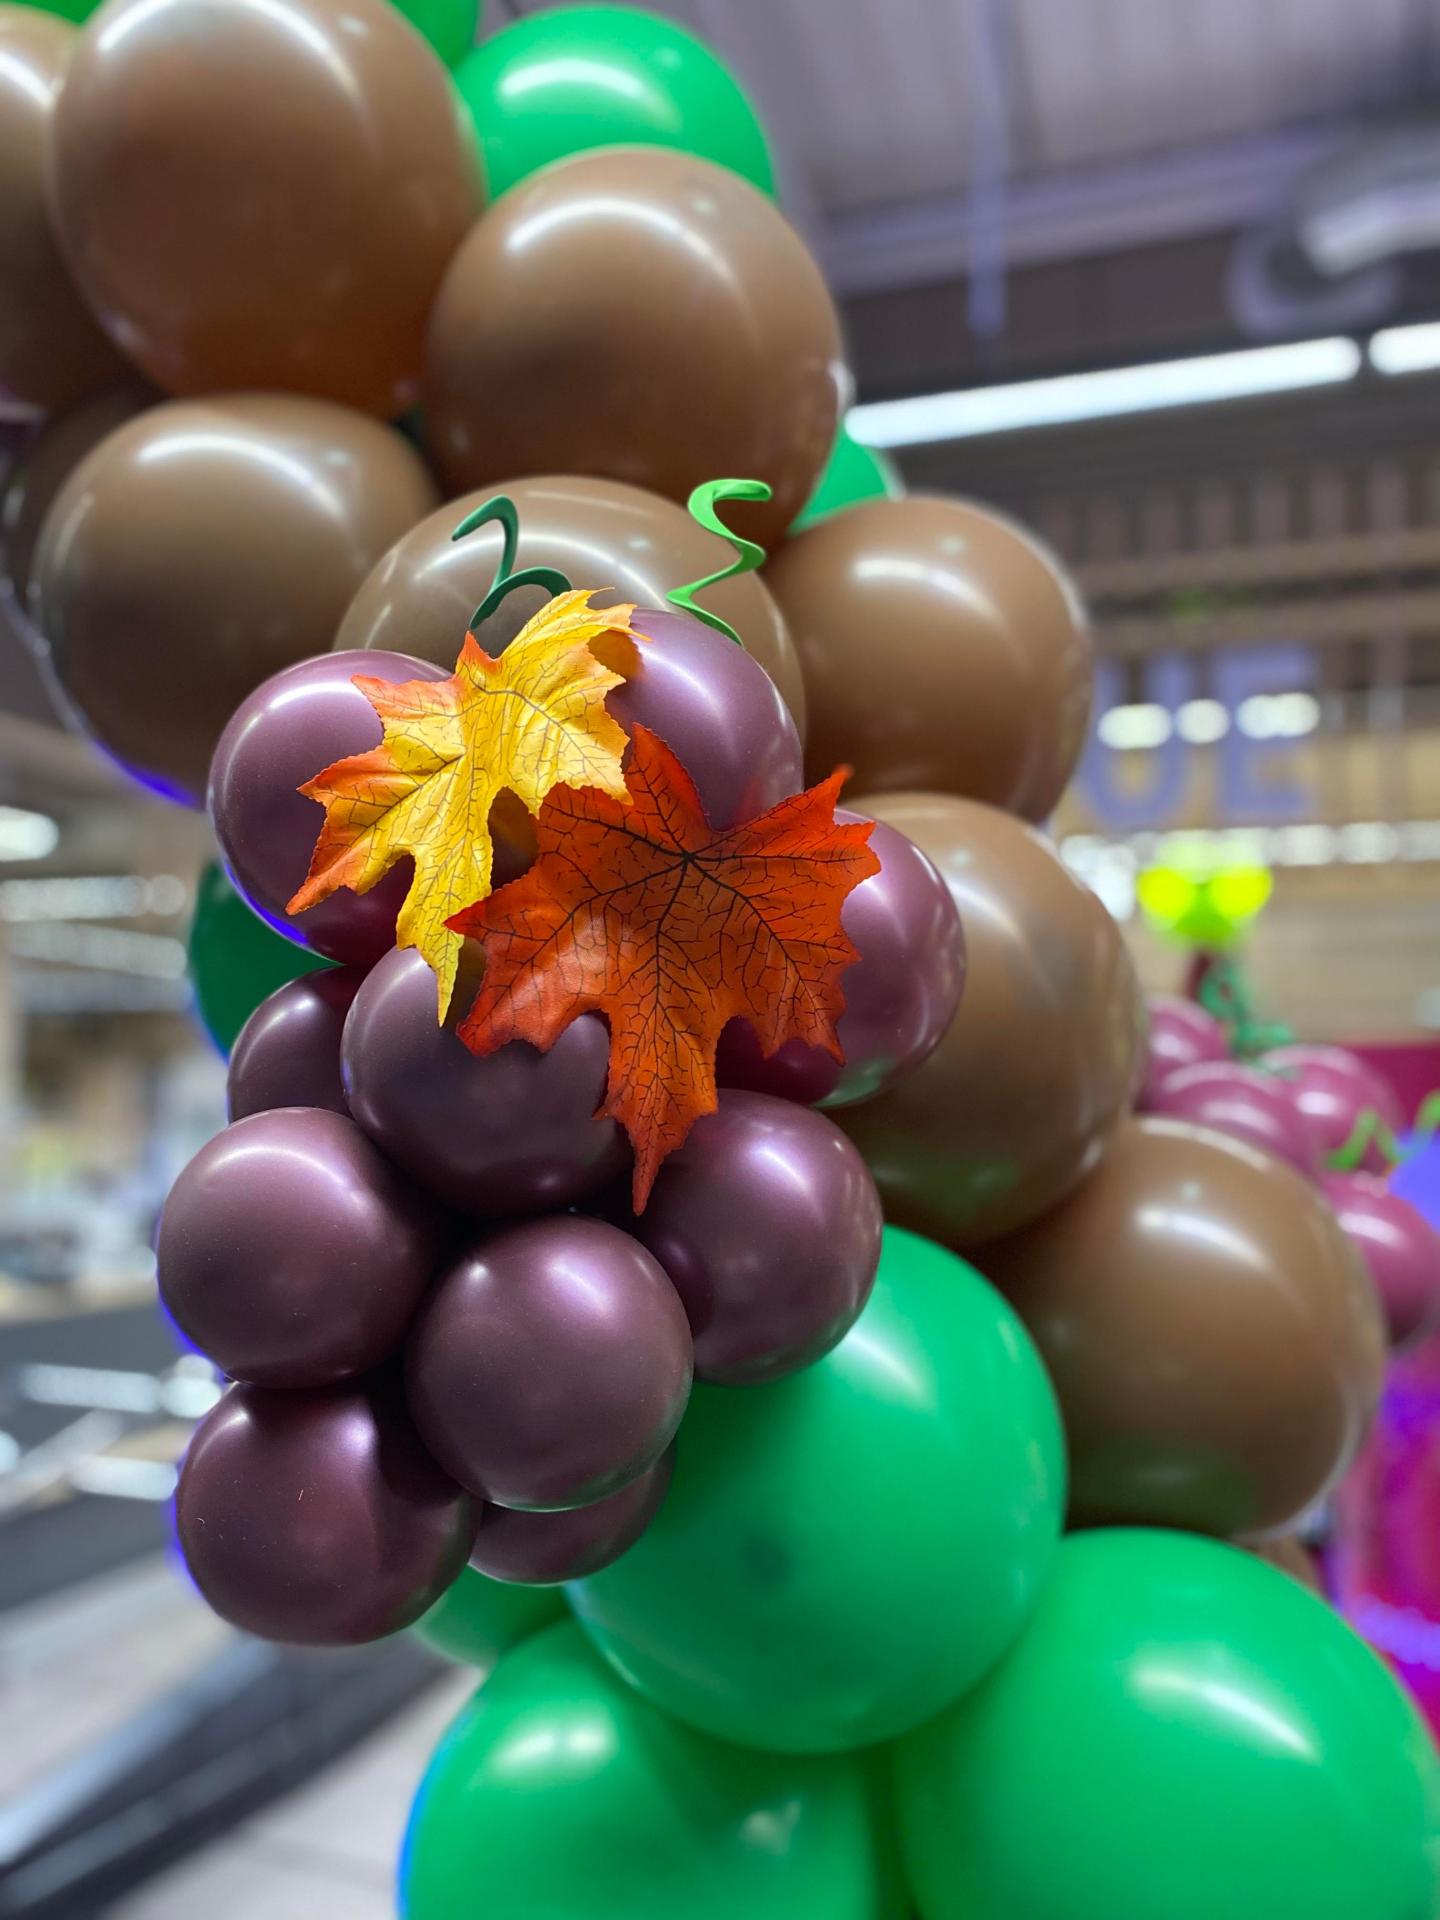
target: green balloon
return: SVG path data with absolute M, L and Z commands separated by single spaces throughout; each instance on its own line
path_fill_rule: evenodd
M 1067 1538 L 1045 1595 L 1021 1642 L 982 1687 L 897 1748 L 896 1781 L 910 1881 L 926 1920 L 1205 1920 L 1244 1915 L 1264 1920 L 1424 1920 L 1438 1912 L 1435 1845 L 1440 1826 L 1436 1756 L 1414 1709 L 1381 1663 L 1333 1611 L 1294 1580 L 1235 1548 L 1179 1533 L 1122 1529 Z
M 848 1758 L 777 1758 L 711 1742 L 661 1715 L 616 1681 L 570 1623 L 552 1627 L 509 1654 L 453 1724 L 432 1759 L 414 1804 L 401 1862 L 401 1913 L 413 1920 L 680 1920 L 877 1920 L 902 1911 L 885 1885 L 865 1764 Z
M 590 149 L 621 145 L 652 145 L 687 151 L 730 168 L 770 195 L 776 190 L 771 159 L 754 109 L 736 82 L 704 44 L 676 24 L 627 6 L 583 5 L 526 16 L 487 39 L 462 62 L 455 77 L 477 127 L 491 199 L 548 164 Z
M 489 1670 L 504 1653 L 540 1630 L 568 1617 L 564 1599 L 552 1588 L 528 1587 L 495 1581 L 467 1565 L 458 1578 L 410 1630 L 447 1659 Z
M 800 531 L 833 513 L 871 499 L 901 497 L 905 489 L 898 470 L 887 456 L 856 441 L 842 421 L 832 452 L 813 493 L 793 524 L 792 531 Z
M 202 872 L 188 942 L 189 969 L 200 1018 L 222 1053 L 227 1057 L 242 1026 L 261 1001 L 287 982 L 333 963 L 282 938 L 252 911 L 216 862 Z
M 755 1747 L 791 1752 L 848 1750 L 895 1736 L 935 1714 L 975 1683 L 1009 1645 L 1035 1603 L 1055 1553 L 1065 1496 L 1064 1446 L 1053 1392 L 1023 1325 L 996 1291 L 958 1257 L 908 1233 L 887 1229 L 874 1294 L 842 1343 L 812 1367 L 778 1382 L 748 1387 L 697 1387 L 681 1429 L 670 1493 L 644 1537 L 611 1567 L 567 1589 L 580 1622 L 616 1668 L 657 1705 L 705 1731 Z
M 456 67 L 474 47 L 481 8 L 481 0 L 392 0 L 395 6 L 425 38 L 448 67 Z
M 44 11 L 81 25 L 89 19 L 101 4 L 101 0 L 21 0 L 21 3 L 33 6 L 35 10 Z

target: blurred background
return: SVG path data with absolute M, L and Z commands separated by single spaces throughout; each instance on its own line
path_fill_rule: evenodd
M 892 455 L 908 488 L 973 494 L 1032 525 L 1069 565 L 1092 611 L 1101 674 L 1091 744 L 1054 826 L 1066 857 L 1126 927 L 1148 988 L 1177 988 L 1187 955 L 1140 898 L 1148 868 L 1261 870 L 1267 878 L 1244 952 L 1253 998 L 1302 1037 L 1402 1050 L 1430 1080 L 1440 1011 L 1440 0 L 838 0 L 670 0 L 654 8 L 702 35 L 752 93 L 774 148 L 783 205 L 816 253 L 840 302 L 857 388 L 855 437 Z M 232 1821 L 262 1772 L 305 1772 L 356 1740 L 436 1673 L 418 1648 L 325 1665 L 251 1654 L 187 1596 L 164 1565 L 177 1436 L 215 1394 L 207 1366 L 182 1357 L 155 1312 L 151 1234 L 170 1179 L 224 1119 L 224 1063 L 189 1006 L 185 941 L 210 843 L 205 819 L 148 797 L 62 728 L 19 631 L 0 623 L 0 1467 L 0 1573 L 1 1796 L 46 1770 L 50 1800 L 0 1812 L 0 1860 L 32 1860 L 0 1886 L 0 1912 L 177 1914 L 205 1896 L 216 1913 L 381 1912 L 405 1794 L 455 1685 L 341 1788 L 321 1785 L 320 1814 L 250 1828 L 245 1903 L 223 1906 L 228 1855 L 197 1855 L 147 1891 L 116 1888 L 166 1861 L 166 1847 L 138 1849 L 122 1795 L 110 1827 L 66 1815 L 167 1747 L 189 1758 L 155 1777 L 174 1851 Z M 272 1691 L 238 1785 L 205 1737 L 210 1701 Z M 326 1754 L 300 1753 L 293 1728 L 313 1686 L 332 1704 Z M 534 0 L 487 0 L 485 32 L 542 7 Z M 322 1870 L 303 1857 L 328 1807 L 337 1841 Z M 199 1669 L 214 1692 L 177 1701 L 174 1686 Z

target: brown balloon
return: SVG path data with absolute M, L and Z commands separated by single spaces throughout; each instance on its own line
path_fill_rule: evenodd
M 820 779 L 838 764 L 851 764 L 862 792 L 920 789 L 964 795 L 1038 822 L 1049 816 L 1074 770 L 1085 736 L 1092 690 L 1091 648 L 1083 607 L 1058 563 L 1022 529 L 980 506 L 961 500 L 913 496 L 871 501 L 828 517 L 786 541 L 764 571 L 800 654 L 809 708 L 807 778 Z
M 44 519 L 59 490 L 79 462 L 113 430 L 159 400 L 156 391 L 136 376 L 95 393 L 46 424 L 7 475 L 0 496 L 0 590 L 24 622 L 28 622 L 28 600 L 34 557 Z
M 335 643 L 337 650 L 368 648 L 404 651 L 451 669 L 470 618 L 499 573 L 502 529 L 492 522 L 454 542 L 454 528 L 494 492 L 510 496 L 520 517 L 515 569 L 544 566 L 560 570 L 576 588 L 601 588 L 595 603 L 603 608 L 624 600 L 649 608 L 666 606 L 666 593 L 724 568 L 733 550 L 672 501 L 621 482 L 593 478 L 551 476 L 500 482 L 446 504 L 413 529 L 375 566 L 350 607 Z M 793 646 L 772 597 L 756 573 L 719 583 L 700 596 L 701 604 L 727 621 L 779 688 L 803 736 L 804 688 Z M 509 593 L 476 636 L 489 653 L 498 653 L 549 597 L 537 586 Z
M 1241 1540 L 1234 1543 L 1289 1576 L 1322 1598 L 1328 1597 L 1316 1558 L 1298 1534 L 1291 1532 L 1263 1540 Z
M 390 417 L 413 403 L 426 318 L 447 262 L 482 204 L 474 135 L 443 66 L 395 8 L 380 0 L 209 0 L 113 0 L 78 48 L 55 119 L 54 188 L 60 238 L 76 276 L 112 336 L 156 383 L 177 394 L 252 387 L 312 393 Z
M 86 457 L 62 487 L 44 523 L 33 567 L 31 606 L 59 691 L 84 728 L 134 777 L 175 799 L 202 803 L 211 753 L 230 714 L 249 691 L 283 666 L 328 650 L 344 610 L 377 557 L 435 504 L 434 486 L 413 447 L 391 427 L 328 402 L 283 395 L 239 395 L 158 405 L 115 431 Z
M 1328 1491 L 1351 1461 L 1379 1398 L 1387 1341 L 1375 1294 L 1356 1253 L 1321 1194 L 1273 1156 L 1183 1123 L 1144 1117 L 1119 1131 L 1094 1172 L 1056 1208 L 1023 1232 L 985 1248 L 976 1259 L 1024 1318 L 1051 1375 L 1065 1423 L 1070 1463 L 1072 1524 L 1157 1524 L 1225 1535 L 1282 1529 Z
M 0 4 L 0 416 L 28 416 L 67 407 L 89 390 L 123 373 L 125 363 L 88 309 L 67 267 L 52 225 L 46 182 L 54 110 L 78 35 L 67 21 L 28 6 Z
M 1026 1224 L 1053 1204 L 1095 1164 L 1109 1135 L 1126 1109 L 1143 1041 L 1143 1008 L 1129 957 L 1115 923 L 1095 896 L 1069 873 L 1048 841 L 1008 813 L 941 794 L 898 794 L 846 801 L 911 838 L 937 865 L 958 906 L 969 956 L 965 993 L 949 1029 L 927 1061 L 887 1092 L 833 1116 L 859 1145 L 877 1179 L 890 1220 L 951 1246 L 969 1248 Z
M 765 546 L 773 545 L 806 501 L 833 443 L 844 380 L 837 316 L 815 261 L 771 201 L 730 171 L 676 150 L 612 147 L 553 164 L 505 193 L 474 227 L 450 266 L 431 318 L 424 379 L 425 431 L 435 459 L 453 489 L 484 486 L 509 473 L 576 473 L 629 481 L 683 504 L 697 483 L 721 477 L 758 477 L 774 488 L 774 500 L 726 509 L 730 523 Z

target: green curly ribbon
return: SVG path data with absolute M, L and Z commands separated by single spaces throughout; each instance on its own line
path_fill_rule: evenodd
M 1233 1051 L 1243 1059 L 1249 1059 L 1274 1047 L 1286 1044 L 1293 1039 L 1292 1031 L 1281 1023 L 1262 1021 L 1256 1017 L 1246 981 L 1238 964 L 1231 959 L 1217 963 L 1201 983 L 1198 993 L 1199 1003 L 1227 1029 Z
M 736 549 L 735 561 L 720 571 L 666 593 L 668 602 L 714 629 L 744 649 L 741 637 L 724 619 L 696 603 L 696 595 L 731 578 L 739 577 L 763 566 L 766 551 L 756 543 L 736 534 L 722 522 L 717 511 L 718 504 L 726 500 L 767 502 L 774 496 L 769 484 L 755 479 L 723 479 L 700 484 L 693 490 L 686 505 L 692 518 L 708 531 L 717 534 Z
M 511 497 L 501 494 L 492 497 L 464 518 L 451 534 L 452 541 L 457 541 L 486 524 L 497 522 L 503 527 L 502 562 L 491 587 L 471 617 L 469 628 L 473 633 L 494 612 L 509 593 L 519 587 L 533 585 L 546 589 L 552 596 L 573 591 L 571 583 L 558 569 L 538 565 L 515 571 L 519 532 L 518 512 Z
M 1331 1171 L 1351 1172 L 1361 1165 L 1371 1145 L 1377 1146 L 1382 1157 L 1392 1168 L 1409 1160 L 1425 1149 L 1440 1130 L 1440 1089 L 1428 1096 L 1419 1108 L 1413 1129 L 1416 1144 L 1407 1150 L 1401 1149 L 1392 1130 L 1375 1110 L 1367 1109 L 1358 1116 L 1354 1128 L 1342 1146 L 1328 1156 L 1327 1165 Z

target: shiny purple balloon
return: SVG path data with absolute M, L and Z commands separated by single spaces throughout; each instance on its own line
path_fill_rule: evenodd
M 716 1112 L 698 1119 L 684 1143 L 663 1162 L 645 1212 L 625 1225 L 654 1253 L 679 1295 L 691 1325 L 697 1378 L 721 1384 L 745 1384 L 775 1378 L 812 1363 L 842 1339 L 868 1300 L 879 1260 L 883 1217 L 878 1190 L 863 1157 L 842 1131 L 822 1114 L 763 1094 L 725 1090 Z
M 328 1385 L 376 1367 L 398 1347 L 438 1259 L 435 1222 L 359 1128 L 342 1116 L 319 1109 L 284 1108 L 241 1118 L 201 1148 L 178 1177 L 164 1206 L 157 1242 L 158 1282 L 164 1304 L 183 1332 L 230 1377 L 268 1387 L 301 1388 Z
M 650 1468 L 671 1442 L 688 1400 L 692 1371 L 691 1339 L 683 1308 L 662 1268 L 633 1237 L 599 1220 L 562 1217 L 510 1227 L 479 1242 L 433 1289 L 416 1319 L 406 1354 L 406 1391 L 418 1431 L 442 1465 L 472 1491 L 505 1507 L 541 1512 L 580 1506 L 612 1494 Z
M 1136 1104 L 1141 1111 L 1153 1111 L 1160 1088 L 1170 1073 L 1199 1063 L 1229 1061 L 1230 1049 L 1224 1026 L 1197 1003 L 1177 996 L 1152 994 L 1147 1001 L 1148 1050 L 1141 1087 Z
M 1398 1100 L 1387 1082 L 1357 1055 L 1339 1046 L 1297 1044 L 1274 1049 L 1260 1057 L 1258 1065 L 1282 1079 L 1323 1160 L 1345 1146 L 1363 1115 L 1372 1112 L 1391 1131 L 1399 1131 L 1404 1119 Z M 1371 1142 L 1360 1164 L 1363 1170 L 1382 1174 L 1389 1164 L 1379 1146 Z
M 515 1584 L 556 1585 L 597 1572 L 616 1561 L 642 1534 L 666 1497 L 673 1467 L 673 1447 L 650 1469 L 610 1496 L 582 1507 L 552 1512 L 523 1512 L 487 1504 L 469 1564 L 491 1578 Z
M 690 774 L 709 824 L 717 829 L 754 818 L 803 786 L 803 757 L 800 741 L 788 709 L 767 672 L 741 647 L 695 619 L 675 611 L 640 608 L 633 618 L 639 666 L 607 698 L 607 708 L 627 731 L 640 722 L 666 742 Z
M 1169 1073 L 1151 1098 L 1150 1112 L 1215 1130 L 1274 1155 L 1311 1180 L 1319 1178 L 1320 1164 L 1316 1147 L 1287 1090 L 1271 1074 L 1229 1061 L 1212 1061 L 1181 1068 Z
M 232 1121 L 263 1111 L 289 1106 L 323 1108 L 344 1115 L 348 1114 L 340 1070 L 341 1037 L 346 1016 L 365 975 L 359 968 L 336 967 L 300 976 L 277 989 L 258 1006 L 245 1023 L 231 1051 L 227 1084 L 228 1113 Z
M 629 1162 L 624 1135 L 613 1120 L 597 1117 L 608 1072 L 609 1036 L 604 1021 L 592 1013 L 577 1017 L 546 1053 L 517 1040 L 482 1058 L 473 1055 L 454 1034 L 454 1023 L 465 1011 L 465 996 L 457 992 L 451 1025 L 438 1026 L 436 978 L 421 955 L 409 950 L 389 953 L 364 980 L 345 1025 L 341 1055 L 344 1086 L 352 1115 L 382 1150 L 446 1203 L 471 1215 L 500 1218 L 567 1207 L 597 1192 Z
M 245 1386 L 232 1388 L 196 1429 L 183 1464 L 176 1496 L 177 1531 L 190 1573 L 216 1613 L 242 1630 L 290 1643 L 341 1645 L 373 1641 L 411 1625 L 459 1575 L 473 1542 L 479 1512 L 474 1501 L 439 1469 L 421 1446 L 394 1388 L 374 1382 L 324 1391 L 276 1393 Z
M 367 968 L 394 945 L 396 919 L 412 878 L 412 862 L 403 859 L 370 891 L 360 896 L 346 887 L 298 916 L 287 913 L 286 904 L 304 882 L 324 816 L 321 805 L 296 791 L 336 760 L 380 745 L 382 723 L 351 677 L 361 674 L 392 683 L 445 678 L 438 666 L 400 654 L 358 650 L 304 660 L 265 681 L 241 703 L 222 734 L 211 763 L 208 806 L 224 863 L 239 891 L 255 911 L 286 938 L 333 959 Z
M 1409 1201 L 1390 1189 L 1387 1182 L 1364 1172 L 1326 1175 L 1322 1185 L 1341 1223 L 1357 1247 L 1380 1297 L 1393 1349 L 1412 1344 L 1435 1329 L 1440 1320 L 1440 1235 Z
M 860 956 L 841 976 L 846 1005 L 837 1027 L 844 1065 L 821 1049 L 791 1040 L 766 1059 L 750 1022 L 732 1019 L 723 1032 L 717 1053 L 718 1084 L 832 1108 L 855 1104 L 882 1091 L 922 1063 L 946 1032 L 959 1004 L 965 976 L 964 935 L 952 894 L 927 856 L 906 836 L 884 823 L 876 823 L 869 845 L 881 862 L 880 871 L 858 885 L 843 902 L 842 925 Z M 841 822 L 861 818 L 842 809 L 835 814 Z

